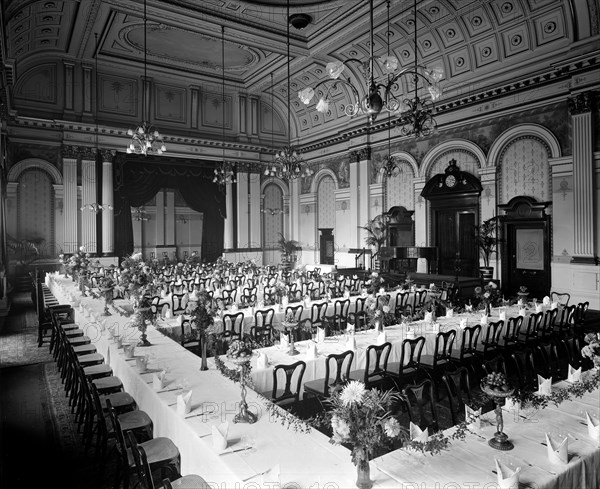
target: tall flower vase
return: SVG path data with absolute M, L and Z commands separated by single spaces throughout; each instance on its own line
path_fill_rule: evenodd
M 357 488 L 362 489 L 371 489 L 373 486 L 373 482 L 370 478 L 370 468 L 368 456 L 368 451 L 365 449 L 358 449 L 356 453 L 355 460 L 357 471 L 357 477 L 356 484 Z
M 208 342 L 206 337 L 202 337 L 201 340 L 201 365 L 200 370 L 204 371 L 208 370 L 207 355 L 207 348 Z

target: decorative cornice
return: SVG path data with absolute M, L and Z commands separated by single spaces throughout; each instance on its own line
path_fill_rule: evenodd
M 592 110 L 593 98 L 591 92 L 583 92 L 585 93 L 580 93 L 575 96 L 568 99 L 568 106 L 570 115 L 578 115 L 591 112 Z

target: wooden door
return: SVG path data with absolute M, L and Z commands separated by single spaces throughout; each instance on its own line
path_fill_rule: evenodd
M 499 206 L 506 214 L 501 219 L 503 233 L 502 242 L 502 290 L 506 294 L 515 296 L 521 286 L 528 287 L 529 299 L 536 298 L 541 300 L 544 296 L 548 295 L 551 281 L 550 260 L 550 218 L 544 211 L 551 202 L 538 202 L 533 198 L 525 196 L 513 197 L 509 203 Z
M 438 273 L 444 275 L 456 275 L 457 259 L 460 266 L 459 276 L 477 276 L 477 249 L 473 239 L 473 231 L 476 220 L 475 210 L 460 208 L 449 208 L 447 209 L 438 209 L 435 215 L 435 244 L 438 248 L 439 257 L 438 268 Z
M 550 276 L 549 257 L 549 248 L 546 222 L 542 221 L 512 222 L 505 223 L 505 230 L 508 265 L 504 267 L 506 277 L 503 281 L 503 290 L 510 295 L 515 295 L 521 286 L 527 286 L 529 293 L 529 298 L 536 298 L 540 300 L 549 293 Z

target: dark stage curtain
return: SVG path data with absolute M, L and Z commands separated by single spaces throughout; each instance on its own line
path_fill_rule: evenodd
M 224 190 L 212 181 L 214 167 L 210 163 L 200 166 L 202 162 L 185 163 L 169 159 L 148 157 L 141 159 L 136 156 L 118 154 L 114 166 L 115 252 L 122 256 L 133 253 L 133 237 L 131 207 L 138 207 L 151 200 L 161 188 L 169 188 L 178 189 L 187 205 L 195 211 L 203 213 L 202 248 L 202 258 L 208 261 L 213 261 L 223 253 L 224 220 L 226 216 Z

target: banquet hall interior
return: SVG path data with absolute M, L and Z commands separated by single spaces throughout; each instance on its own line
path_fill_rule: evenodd
M 600 103 L 600 1 L 592 0 L 2 0 L 0 14 L 0 487 L 33 487 L 50 482 L 68 488 L 269 487 L 507 487 L 507 479 L 528 488 L 600 488 Z M 339 428 L 346 407 L 385 392 L 364 423 Z M 568 461 L 551 462 L 552 436 L 569 442 Z M 476 429 L 464 406 L 481 409 Z

